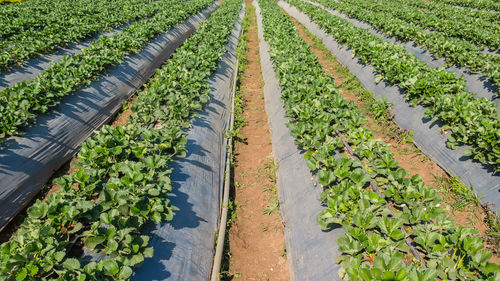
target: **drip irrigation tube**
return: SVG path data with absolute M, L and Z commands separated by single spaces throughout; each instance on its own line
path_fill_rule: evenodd
M 339 44 L 334 37 L 328 34 L 310 19 L 308 15 L 285 2 L 279 1 L 279 5 L 291 16 L 297 20 L 322 41 L 328 51 L 332 53 L 340 63 L 359 79 L 363 86 L 377 98 L 385 98 L 393 105 L 390 112 L 394 114 L 394 122 L 400 127 L 414 132 L 413 139 L 416 146 L 447 172 L 456 177 L 466 186 L 478 193 L 483 204 L 494 204 L 490 207 L 496 212 L 500 212 L 500 198 L 498 194 L 500 190 L 500 175 L 493 173 L 493 168 L 476 161 L 469 157 L 465 157 L 462 153 L 470 146 L 464 145 L 454 149 L 446 147 L 447 135 L 442 132 L 443 124 L 424 117 L 425 108 L 421 106 L 411 106 L 405 99 L 404 92 L 396 86 L 385 83 L 376 83 L 376 72 L 372 66 L 361 63 L 354 55 L 352 50 Z
M 142 266 L 135 270 L 131 280 L 174 280 L 178 281 L 205 280 L 210 280 L 213 270 L 216 253 L 215 245 L 222 215 L 225 184 L 228 147 L 228 139 L 225 134 L 230 126 L 231 118 L 233 77 L 236 70 L 236 49 L 241 31 L 241 22 L 244 16 L 244 9 L 241 9 L 230 36 L 226 51 L 219 62 L 218 69 L 211 76 L 209 81 L 210 89 L 209 93 L 210 97 L 209 101 L 192 121 L 186 137 L 187 142 L 186 146 L 187 154 L 185 158 L 176 158 L 172 165 L 172 190 L 169 195 L 170 203 L 178 208 L 170 222 L 156 224 L 151 224 L 145 227 L 143 233 L 150 236 L 150 242 L 155 251 L 155 257 L 145 259 Z
M 414 247 L 410 238 L 406 237 L 405 241 L 414 257 L 418 259 L 422 265 L 424 269 L 427 269 L 425 261 L 422 257 Z M 335 129 L 336 134 L 340 137 L 342 142 L 344 146 L 348 151 L 351 156 L 356 160 L 361 162 L 359 158 L 354 154 L 354 152 L 344 137 L 338 130 L 339 129 Z M 385 197 L 371 177 L 369 181 L 372 188 L 381 198 L 385 198 Z M 392 216 L 396 215 L 394 214 L 393 210 L 387 202 L 386 205 Z M 401 227 L 400 230 L 407 236 L 408 234 L 404 228 L 405 227 Z M 365 168 L 361 165 L 362 172 L 368 175 L 369 175 Z
M 211 281 L 215 281 L 219 280 L 219 276 L 221 264 L 224 248 L 225 237 L 227 222 L 228 207 L 229 201 L 230 177 L 231 168 L 230 170 L 233 145 L 233 139 L 231 135 L 234 125 L 234 111 L 236 84 L 239 64 L 239 60 L 237 60 L 234 74 L 233 78 L 232 95 L 232 101 L 229 132 L 227 155 L 226 157 L 225 176 L 224 182 L 223 201 L 221 206 L 221 210 L 222 210 L 217 242 L 216 247 L 216 251 L 214 259 L 214 264 L 212 270 Z

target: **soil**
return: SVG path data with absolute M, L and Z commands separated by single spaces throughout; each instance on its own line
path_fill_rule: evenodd
M 240 132 L 246 141 L 235 143 L 234 190 L 234 198 L 236 219 L 229 230 L 229 248 L 230 254 L 229 275 L 226 279 L 242 278 L 240 280 L 289 280 L 288 264 L 284 250 L 284 240 L 283 227 L 277 200 L 276 178 L 272 155 L 272 149 L 267 118 L 264 108 L 263 87 L 263 80 L 261 71 L 255 12 L 250 14 L 250 23 L 248 37 L 249 51 L 247 55 L 248 67 L 241 76 L 241 94 L 244 99 L 243 114 L 248 123 Z M 247 0 L 247 5 L 254 11 L 251 1 Z
M 341 94 L 348 100 L 353 102 L 360 108 L 367 120 L 364 125 L 372 131 L 375 138 L 380 139 L 386 143 L 400 166 L 408 171 L 413 175 L 417 174 L 421 176 L 425 184 L 430 187 L 437 189 L 443 201 L 442 206 L 450 217 L 456 221 L 457 225 L 467 227 L 471 227 L 478 230 L 484 241 L 486 241 L 486 234 L 489 229 L 489 225 L 485 223 L 486 213 L 484 209 L 480 206 L 471 204 L 467 205 L 463 210 L 457 210 L 450 206 L 454 203 L 454 199 L 441 189 L 440 182 L 436 179 L 448 180 L 449 176 L 444 170 L 424 154 L 412 143 L 403 142 L 397 137 L 397 133 L 392 132 L 388 127 L 394 130 L 400 130 L 394 122 L 388 121 L 384 123 L 375 120 L 368 111 L 367 106 L 362 98 L 359 97 L 356 92 L 348 87 L 345 87 L 351 78 L 346 75 L 348 72 L 327 50 L 318 48 L 314 41 L 305 30 L 305 27 L 292 18 L 299 31 L 300 36 L 311 46 L 311 49 L 318 58 L 319 63 L 322 65 L 324 71 L 333 77 Z M 490 260 L 500 265 L 500 257 L 497 255 Z M 496 250 L 497 245 L 489 245 L 484 245 L 491 250 Z
M 111 126 L 115 127 L 120 126 L 124 126 L 127 121 L 133 113 L 131 109 L 131 106 L 135 104 L 136 104 L 138 95 L 133 95 L 128 102 L 128 107 L 119 114 L 117 115 L 115 119 L 111 124 Z M 140 90 L 144 90 L 144 87 L 143 89 Z
M 110 121 L 110 125 L 113 127 L 121 126 L 124 125 L 133 113 L 131 109 L 131 105 L 135 104 L 137 99 L 137 95 L 134 95 L 129 99 L 127 108 L 118 112 L 116 116 Z M 72 159 L 56 172 L 49 182 L 52 182 L 53 179 L 57 178 L 66 174 L 68 175 L 72 173 L 78 169 L 71 164 L 77 162 L 77 154 Z M 60 190 L 60 186 L 56 184 L 52 184 L 51 188 L 47 192 L 42 201 L 47 200 L 50 195 Z

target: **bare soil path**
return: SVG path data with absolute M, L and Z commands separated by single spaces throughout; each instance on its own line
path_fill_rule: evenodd
M 234 188 L 234 220 L 229 231 L 229 270 L 224 280 L 289 280 L 288 265 L 286 258 L 283 229 L 277 192 L 276 177 L 267 117 L 264 107 L 263 80 L 261 71 L 255 11 L 250 1 L 246 0 L 250 18 L 248 33 L 248 51 L 247 55 L 248 67 L 240 76 L 241 86 L 240 95 L 244 98 L 243 109 L 243 115 L 247 121 L 247 125 L 241 129 L 240 133 L 245 141 L 235 143 Z

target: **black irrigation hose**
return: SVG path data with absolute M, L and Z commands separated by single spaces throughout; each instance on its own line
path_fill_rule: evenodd
M 405 241 L 409 248 L 412 254 L 420 261 L 422 265 L 424 270 L 427 269 L 425 262 L 425 261 L 419 253 L 414 247 L 412 244 L 412 241 L 408 236 L 406 231 L 403 226 L 399 229 L 405 233 L 406 237 Z M 335 132 L 340 138 L 344 146 L 352 157 L 357 161 L 361 162 L 359 158 L 354 154 L 354 152 L 348 143 L 343 136 L 338 130 L 339 129 L 335 128 Z M 381 192 L 376 184 L 372 179 L 370 175 L 370 180 L 369 181 L 372 188 L 381 198 L 385 198 L 385 197 Z M 386 203 L 386 205 L 390 212 L 393 217 L 395 215 L 392 209 L 388 203 Z M 361 168 L 363 172 L 364 173 L 368 175 L 369 175 L 365 169 L 361 164 Z

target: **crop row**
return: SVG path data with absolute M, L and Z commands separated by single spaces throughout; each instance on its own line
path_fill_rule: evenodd
M 170 175 L 173 170 L 168 166 L 173 157 L 185 156 L 186 131 L 189 127 L 189 121 L 209 100 L 208 80 L 226 49 L 226 45 L 241 6 L 241 0 L 225 0 L 221 6 L 177 51 L 164 67 L 157 71 L 156 78 L 150 82 L 147 89 L 138 94 L 137 103 L 132 106 L 133 114 L 124 126 L 105 126 L 84 142 L 75 165 L 77 171 L 53 180 L 61 189 L 52 194 L 44 201 L 38 201 L 27 210 L 28 215 L 18 231 L 10 240 L 0 246 L 0 279 L 32 280 L 37 279 L 82 280 L 127 280 L 132 273 L 132 268 L 153 255 L 153 250 L 148 244 L 149 237 L 140 233 L 142 226 L 149 221 L 157 223 L 171 220 L 175 208 L 169 204 L 168 196 L 171 189 Z M 83 248 L 106 257 L 97 262 L 74 258 L 75 248 Z
M 445 20 L 431 14 L 427 11 L 420 10 L 413 7 L 406 7 L 403 5 L 394 5 L 393 2 L 388 2 L 376 1 L 374 2 L 370 2 L 370 5 L 362 6 L 364 8 L 370 9 L 374 11 L 382 12 L 386 14 L 406 21 L 412 24 L 435 31 L 441 32 L 446 36 L 462 38 L 471 42 L 479 46 L 484 46 L 494 50 L 500 50 L 500 34 L 498 31 L 498 25 L 487 29 L 484 27 L 481 28 L 477 26 L 457 21 Z M 348 3 L 353 3 L 358 1 L 342 0 Z
M 69 15 L 71 15 L 71 1 L 58 1 L 35 0 L 31 1 L 27 1 L 14 5 L 0 5 L 0 18 L 2 19 L 1 26 L 11 26 L 11 29 L 6 29 L 4 28 L 0 29 L 0 36 L 3 38 L 8 38 L 8 36 L 30 29 L 40 29 L 50 24 L 52 18 L 48 16 L 54 11 L 55 11 Z M 79 5 L 91 6 L 91 0 L 78 1 L 77 3 L 73 2 L 73 8 L 77 10 L 83 9 Z M 15 21 L 16 25 L 13 24 Z
M 97 78 L 109 67 L 121 62 L 126 55 L 139 52 L 149 42 L 163 32 L 167 31 L 176 24 L 186 19 L 191 15 L 200 11 L 211 3 L 211 0 L 197 0 L 186 3 L 180 0 L 161 0 L 165 4 L 153 17 L 135 22 L 120 33 L 109 37 L 102 36 L 81 52 L 71 56 L 67 56 L 60 61 L 51 65 L 48 69 L 32 80 L 19 83 L 0 92 L 0 140 L 8 136 L 21 134 L 24 127 L 28 126 L 33 123 L 37 115 L 46 113 L 59 104 L 61 99 Z
M 428 50 L 437 58 L 444 56 L 447 58 L 447 63 L 466 67 L 473 72 L 480 72 L 489 77 L 494 84 L 500 89 L 500 57 L 495 55 L 487 54 L 482 53 L 480 49 L 473 44 L 461 39 L 449 37 L 437 32 L 429 33 L 420 27 L 408 23 L 385 13 L 375 12 L 369 9 L 359 9 L 364 6 L 375 5 L 371 2 L 352 0 L 350 4 L 327 0 L 313 0 L 324 6 L 341 12 L 351 17 L 368 23 L 386 35 L 395 37 L 400 40 L 405 41 L 413 41 L 424 48 Z M 498 90 L 494 95 L 499 95 Z
M 353 50 L 355 56 L 363 63 L 371 64 L 378 73 L 378 79 L 384 79 L 404 90 L 407 98 L 412 104 L 420 104 L 426 107 L 425 117 L 441 121 L 444 125 L 444 129 L 451 129 L 452 133 L 448 137 L 447 145 L 455 150 L 460 144 L 468 144 L 473 147 L 467 150 L 464 154 L 492 166 L 496 171 L 500 170 L 500 119 L 499 111 L 492 102 L 484 98 L 475 98 L 473 94 L 465 90 L 466 86 L 463 77 L 457 78 L 455 74 L 447 71 L 442 68 L 431 68 L 414 56 L 406 52 L 405 48 L 396 43 L 388 42 L 364 29 L 355 26 L 346 20 L 338 17 L 319 7 L 305 2 L 293 0 L 287 0 L 306 14 L 330 35 L 334 37 L 339 44 L 347 46 Z
M 0 6 L 0 19 L 2 19 L 0 33 L 1 39 L 6 40 L 12 36 L 22 33 L 36 32 L 55 24 L 62 24 L 62 17 L 69 21 L 66 26 L 78 20 L 88 20 L 89 17 L 104 16 L 109 12 L 101 9 L 106 3 L 99 0 L 84 0 L 76 2 L 66 1 L 34 0 L 25 2 L 15 5 L 6 5 Z M 135 2 L 131 2 L 132 6 L 127 7 L 125 3 L 118 0 L 112 0 L 109 4 L 114 4 L 118 7 L 109 7 L 110 11 L 109 15 L 111 16 L 116 13 L 118 8 L 130 10 L 135 9 Z M 152 0 L 143 0 L 142 4 L 151 4 Z M 74 17 L 83 17 L 87 19 L 78 19 Z M 95 18 L 92 22 L 94 24 Z
M 364 118 L 357 107 L 351 102 L 347 102 L 337 90 L 333 79 L 325 73 L 307 44 L 299 35 L 291 19 L 283 14 L 273 0 L 258 0 L 262 11 L 265 39 L 270 45 L 270 54 L 276 74 L 279 79 L 289 127 L 297 145 L 304 149 L 307 165 L 317 176 L 325 190 L 321 197 L 327 208 L 317 217 L 321 228 L 328 229 L 337 224 L 342 225 L 345 232 L 337 241 L 342 254 L 337 260 L 342 266 L 339 275 L 346 280 L 447 280 L 463 279 L 492 280 L 500 274 L 500 266 L 489 262 L 492 253 L 485 250 L 481 238 L 473 235 L 478 232 L 468 228 L 456 227 L 440 206 L 437 191 L 424 185 L 423 181 L 419 175 L 411 177 L 409 172 L 401 168 L 385 144 L 379 140 L 374 140 L 372 133 L 362 125 Z M 336 157 L 337 152 L 342 152 L 344 137 L 353 148 L 352 157 L 342 156 Z M 416 258 L 408 258 L 410 250 L 406 238 L 419 250 L 417 254 L 422 256 L 423 264 Z M 370 187 L 370 181 L 375 182 L 382 191 L 382 197 Z
M 498 20 L 499 15 L 494 14 L 482 11 L 474 11 L 477 13 L 481 13 L 483 17 L 471 17 L 469 14 L 470 10 L 466 10 L 449 6 L 444 4 L 439 5 L 431 2 L 429 4 L 422 1 L 398 0 L 394 0 L 394 9 L 414 9 L 421 13 L 425 13 L 431 17 L 439 19 L 448 22 L 450 21 L 468 25 L 480 29 L 488 30 L 494 32 L 499 32 L 500 26 L 497 20 Z M 378 1 L 380 3 L 384 2 Z
M 51 20 L 47 19 L 46 25 L 31 26 L 22 31 L 4 38 L 0 43 L 0 70 L 5 70 L 10 66 L 16 63 L 21 63 L 30 58 L 37 56 L 41 53 L 55 50 L 68 44 L 91 36 L 102 30 L 122 25 L 128 22 L 151 16 L 175 1 L 169 1 L 133 0 L 129 1 L 121 0 L 110 1 L 94 1 L 84 6 L 78 5 L 72 7 L 74 2 L 67 1 L 67 11 L 61 12 L 54 9 L 47 15 Z M 16 26 L 20 25 L 19 21 L 23 20 L 27 17 L 31 18 L 24 24 L 29 24 L 38 17 L 30 13 L 22 12 L 19 15 L 5 15 L 0 21 L 0 30 L 16 30 Z
M 497 1 L 491 0 L 432 0 L 434 1 L 463 7 L 467 7 L 481 9 L 491 10 L 496 11 L 500 11 L 500 5 Z
M 484 21 L 488 21 L 494 24 L 499 25 L 498 21 L 500 18 L 500 14 L 496 13 L 492 13 L 485 11 L 469 9 L 464 9 L 451 6 L 441 2 L 431 1 L 427 2 L 423 1 L 397 0 L 408 5 L 434 12 L 434 15 L 448 19 L 453 19 L 466 18 L 470 21 L 471 18 L 475 18 Z
M 99 13 L 105 12 L 95 9 L 104 3 L 91 0 L 84 0 L 76 2 L 66 1 L 68 0 L 58 1 L 34 0 L 25 2 L 15 5 L 4 5 L 0 6 L 0 27 L 0 38 L 6 39 L 13 35 L 28 31 L 33 31 L 40 30 L 50 25 L 59 21 L 58 14 L 64 15 L 69 18 L 77 16 L 85 16 L 92 12 Z

